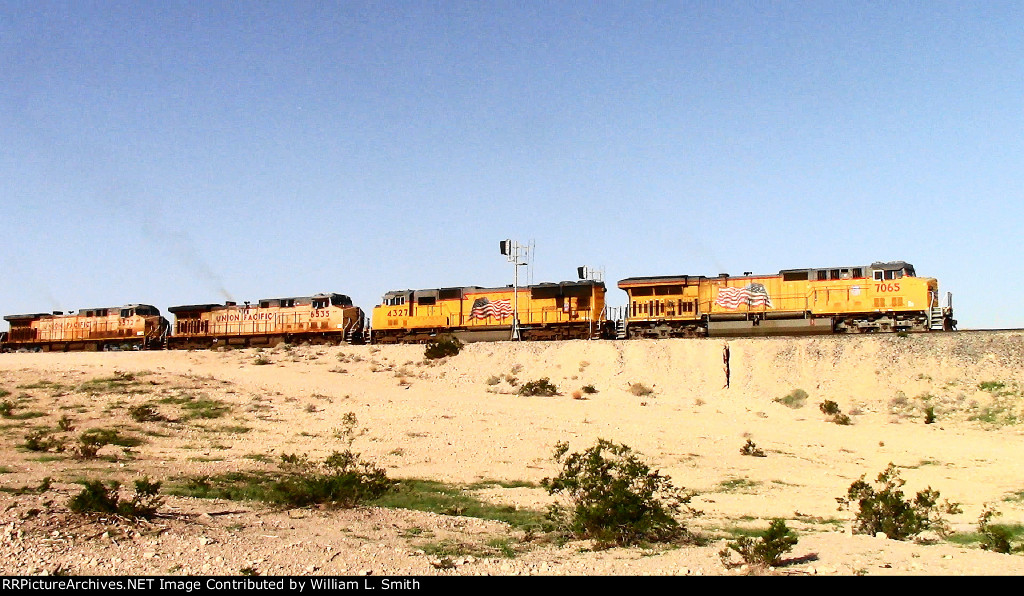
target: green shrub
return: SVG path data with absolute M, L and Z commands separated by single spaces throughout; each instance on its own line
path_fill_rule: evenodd
M 53 451 L 59 453 L 65 451 L 65 443 L 63 439 L 51 436 L 49 430 L 35 430 L 26 435 L 25 443 L 21 446 L 29 451 L 38 452 L 44 452 Z
M 841 412 L 837 403 L 830 400 L 826 400 L 818 405 L 822 413 L 831 416 L 831 421 L 836 424 L 841 425 L 848 425 L 852 424 L 851 418 L 847 415 Z
M 584 394 L 594 394 L 598 393 L 598 391 L 593 384 L 589 384 L 584 386 L 581 389 Z
M 688 507 L 692 496 L 672 485 L 670 478 L 650 469 L 628 446 L 599 439 L 595 445 L 582 453 L 568 453 L 568 443 L 556 444 L 554 460 L 562 464 L 561 474 L 554 478 L 546 478 L 541 482 L 550 494 L 566 493 L 572 505 L 571 511 L 555 504 L 549 511 L 549 518 L 566 528 L 570 534 L 579 538 L 594 539 L 600 544 L 631 545 L 647 542 L 665 542 L 690 537 L 689 531 L 674 516 L 685 510 L 694 516 L 700 513 Z
M 148 373 L 115 372 L 114 374 L 108 377 L 101 377 L 88 380 L 80 384 L 77 389 L 80 391 L 91 394 L 110 393 L 130 393 L 138 390 L 137 386 L 142 383 L 137 377 Z
M 130 408 L 129 409 L 129 415 L 135 422 L 140 422 L 163 421 L 167 419 L 153 406 L 149 404 L 141 404 Z
M 140 439 L 123 436 L 115 429 L 94 428 L 83 432 L 79 437 L 78 450 L 79 457 L 83 459 L 92 459 L 97 457 L 99 450 L 108 445 L 116 445 L 124 447 L 131 447 L 136 446 L 142 443 Z
M 832 419 L 832 422 L 838 425 L 851 425 L 852 421 L 849 415 L 840 412 L 835 414 Z
M 755 443 L 751 439 L 747 439 L 746 443 L 740 450 L 741 455 L 757 457 L 766 457 L 764 451 L 757 447 Z
M 431 512 L 443 515 L 470 517 L 501 521 L 515 528 L 531 532 L 541 531 L 545 526 L 546 520 L 543 513 L 528 508 L 492 503 L 481 499 L 478 495 L 478 490 L 493 488 L 500 485 L 505 488 L 520 487 L 535 487 L 532 483 L 519 482 L 503 483 L 482 482 L 474 485 L 449 484 L 427 479 L 404 478 L 398 483 L 397 490 L 390 492 L 373 502 L 374 506 Z
M 948 534 L 948 527 L 941 516 L 943 512 L 953 514 L 960 512 L 960 505 L 946 501 L 941 507 L 938 501 L 940 493 L 929 487 L 917 493 L 912 501 L 905 500 L 902 488 L 904 484 L 895 465 L 891 463 L 875 480 L 882 485 L 877 489 L 866 482 L 863 477 L 851 484 L 845 497 L 837 497 L 841 509 L 856 507 L 854 533 L 874 535 L 881 532 L 891 539 L 904 540 L 915 536 L 926 530 L 933 529 L 941 535 Z
M 826 400 L 819 405 L 821 412 L 827 415 L 835 415 L 840 413 L 840 409 L 837 403 L 830 400 Z
M 978 531 L 982 537 L 981 547 L 982 549 L 1004 554 L 1009 554 L 1015 551 L 1011 544 L 1012 532 L 1003 526 L 997 525 L 991 523 L 992 518 L 1002 514 L 986 506 L 979 519 L 978 526 Z
M 291 507 L 302 507 L 312 505 L 325 505 L 333 507 L 348 508 L 354 507 L 363 502 L 380 497 L 395 488 L 396 482 L 387 478 L 385 471 L 369 462 L 360 459 L 360 455 L 349 450 L 341 452 L 335 451 L 321 462 L 312 462 L 306 456 L 282 455 L 281 466 L 285 473 L 273 483 L 264 500 Z
M 231 411 L 232 407 L 223 401 L 203 396 L 182 395 L 178 396 L 161 398 L 158 403 L 179 405 L 183 411 L 180 420 L 185 421 L 197 419 L 214 419 L 222 417 Z
M 723 549 L 719 554 L 725 566 L 733 566 L 730 560 L 730 549 L 739 554 L 745 563 L 758 566 L 771 567 L 779 565 L 784 554 L 791 551 L 798 541 L 796 534 L 791 531 L 782 519 L 776 519 L 771 524 L 768 530 L 758 540 L 745 536 L 727 544 L 728 549 Z
M 438 359 L 450 356 L 454 356 L 458 354 L 463 347 L 463 343 L 456 338 L 443 338 L 436 342 L 427 344 L 424 353 L 424 357 L 429 360 Z
M 925 411 L 925 424 L 933 424 L 936 420 L 935 407 L 933 406 L 928 406 Z
M 801 389 L 795 389 L 786 395 L 780 398 L 776 398 L 774 401 L 782 404 L 794 409 L 800 408 L 804 406 L 808 396 L 807 392 Z
M 524 396 L 553 396 L 558 395 L 557 387 L 551 383 L 547 377 L 537 380 L 528 382 L 523 384 L 518 390 L 518 394 Z
M 281 456 L 278 472 L 231 472 L 212 477 L 187 478 L 186 483 L 170 488 L 171 494 L 202 498 L 257 501 L 281 507 L 303 507 L 315 505 L 337 508 L 350 508 L 378 498 L 396 489 L 398 482 L 388 479 L 383 469 L 361 459 L 358 453 L 347 450 L 341 452 L 336 451 L 322 461 L 312 461 L 305 455 L 285 454 Z
M 254 500 L 287 507 L 303 507 L 311 505 L 350 508 L 364 502 L 378 498 L 395 489 L 397 482 L 387 478 L 384 470 L 363 459 L 349 448 L 355 440 L 366 431 L 357 428 L 358 422 L 354 413 L 349 412 L 342 417 L 342 425 L 333 435 L 347 445 L 344 451 L 335 451 L 322 461 L 312 461 L 305 455 L 283 454 L 279 463 L 280 472 L 229 473 L 216 478 L 191 479 L 181 494 L 203 498 L 218 498 Z
M 44 494 L 50 490 L 52 483 L 52 478 L 46 475 L 42 480 L 38 486 L 36 487 L 23 486 L 19 488 L 0 488 L 0 492 L 3 492 L 16 495 Z
M 163 504 L 163 498 L 159 496 L 160 482 L 151 482 L 147 477 L 135 481 L 135 493 L 130 501 L 122 501 L 119 496 L 120 484 L 116 481 L 112 481 L 107 484 L 97 480 L 82 481 L 84 487 L 82 491 L 70 500 L 68 506 L 71 511 L 77 513 L 90 513 L 113 514 L 134 518 L 150 518 L 156 515 L 157 509 Z
M 0 401 L 0 417 L 21 420 L 23 420 L 45 416 L 45 414 L 41 412 L 28 411 L 16 414 L 14 411 L 17 406 L 15 403 L 9 400 Z

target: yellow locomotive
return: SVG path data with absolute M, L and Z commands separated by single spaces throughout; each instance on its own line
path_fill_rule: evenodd
M 162 347 L 168 333 L 169 323 L 154 306 L 143 304 L 131 304 L 119 307 L 80 309 L 76 314 L 63 312 L 10 315 L 3 317 L 10 323 L 10 330 L 2 344 L 5 351 L 21 350 L 38 351 L 91 351 L 117 349 L 148 349 Z
M 634 277 L 621 280 L 618 286 L 627 292 L 629 299 L 624 318 L 618 323 L 618 337 L 639 338 L 855 333 L 885 331 L 926 331 L 936 329 L 952 330 L 955 326 L 951 305 L 940 307 L 937 279 L 917 277 L 913 266 L 903 261 L 873 263 L 869 266 L 781 270 L 778 274 L 709 277 L 699 276 Z
M 176 318 L 172 335 L 168 340 L 168 348 L 205 348 L 221 346 L 237 347 L 275 345 L 279 343 L 362 343 L 366 316 L 359 307 L 354 306 L 348 296 L 331 293 L 304 297 L 264 299 L 253 305 L 247 302 L 240 306 L 235 302 L 177 306 L 168 309 Z
M 518 333 L 523 340 L 550 340 L 600 337 L 603 333 L 604 323 L 605 286 L 602 282 L 583 280 L 578 282 L 544 283 L 516 288 L 512 286 L 491 288 L 471 286 L 416 290 L 399 290 L 387 292 L 379 305 L 373 309 L 371 321 L 371 343 L 424 343 L 434 341 L 440 336 L 449 336 L 465 341 L 507 340 L 512 338 L 513 324 L 518 314 Z

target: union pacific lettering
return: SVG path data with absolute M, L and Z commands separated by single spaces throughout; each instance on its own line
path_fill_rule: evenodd
M 219 314 L 214 319 L 217 323 L 224 322 L 255 321 L 268 321 L 273 320 L 275 316 L 273 313 L 265 312 L 244 310 L 235 313 Z

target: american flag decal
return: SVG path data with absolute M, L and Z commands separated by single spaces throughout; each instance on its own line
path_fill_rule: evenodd
M 469 318 L 472 320 L 492 317 L 500 320 L 512 315 L 512 308 L 509 300 L 498 300 L 492 301 L 485 297 L 475 299 Z
M 743 288 L 727 287 L 720 288 L 716 300 L 716 305 L 729 309 L 737 309 L 740 305 L 755 306 L 763 306 L 771 309 L 773 306 L 767 291 L 764 285 L 759 283 L 751 283 Z

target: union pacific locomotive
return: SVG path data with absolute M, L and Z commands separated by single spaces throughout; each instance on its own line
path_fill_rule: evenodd
M 584 280 L 578 282 L 546 283 L 516 288 L 512 287 L 484 288 L 474 286 L 417 290 L 399 290 L 386 293 L 381 304 L 375 307 L 372 314 L 371 339 L 372 343 L 420 343 L 432 341 L 439 336 L 451 336 L 465 341 L 508 340 L 516 331 L 523 340 L 545 340 L 601 338 L 605 333 L 605 285 L 600 282 Z
M 304 297 L 264 299 L 253 305 L 246 301 L 241 307 L 237 303 L 189 305 L 168 308 L 176 317 L 174 331 L 167 341 L 169 348 L 197 348 L 223 346 L 263 346 L 281 343 L 356 343 L 362 340 L 365 317 L 361 309 L 354 306 L 348 296 L 335 293 Z
M 715 277 L 696 276 L 634 277 L 621 280 L 618 285 L 630 298 L 625 314 L 618 324 L 618 336 L 631 338 L 778 335 L 950 330 L 955 327 L 951 305 L 940 306 L 937 279 L 917 277 L 913 266 L 903 261 L 877 262 L 867 266 L 781 270 L 778 274 L 731 276 L 724 274 Z
M 605 284 L 594 280 L 485 288 L 474 286 L 388 291 L 374 308 L 368 329 L 364 312 L 345 295 L 334 293 L 292 298 L 265 299 L 257 302 L 188 305 L 169 308 L 176 318 L 173 328 L 154 306 L 137 303 L 115 308 L 83 309 L 74 314 L 54 313 L 5 316 L 12 329 L 0 342 L 3 350 L 67 351 L 79 350 L 235 347 L 275 345 L 279 343 L 426 343 L 446 336 L 468 341 L 506 340 L 515 337 L 528 340 L 750 336 L 948 330 L 956 328 L 951 304 L 940 306 L 937 279 L 917 276 L 913 266 L 901 260 L 861 266 L 780 270 L 777 274 L 708 277 L 686 275 L 624 278 L 617 285 L 628 295 L 628 305 L 613 312 L 605 306 Z
M 82 309 L 75 313 L 62 312 L 10 315 L 3 317 L 10 323 L 10 331 L 2 344 L 4 351 L 24 349 L 38 351 L 53 351 L 119 349 L 151 349 L 163 347 L 168 333 L 168 322 L 154 306 L 143 304 L 132 304 L 118 307 Z

